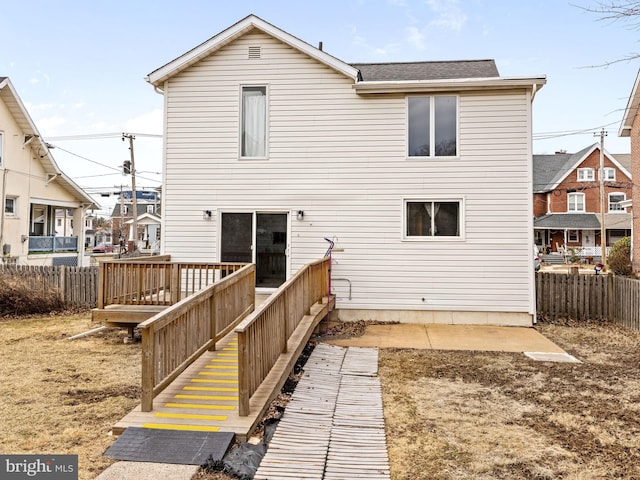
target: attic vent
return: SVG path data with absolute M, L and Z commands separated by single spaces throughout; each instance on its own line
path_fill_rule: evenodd
M 260 59 L 261 57 L 261 47 L 259 46 L 249 46 L 248 49 L 248 58 L 251 59 Z

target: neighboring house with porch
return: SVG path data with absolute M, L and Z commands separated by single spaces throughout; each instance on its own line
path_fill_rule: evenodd
M 2 250 L 1 260 L 6 263 L 45 265 L 65 264 L 82 265 L 85 237 L 83 228 L 89 210 L 99 208 L 92 198 L 63 173 L 57 165 L 46 142 L 42 138 L 8 77 L 0 77 L 0 191 L 3 207 L 0 216 L 0 243 Z M 80 231 L 71 231 L 72 226 L 80 226 Z M 62 218 L 59 225 L 58 218 Z
M 161 210 L 160 196 L 158 192 L 149 192 L 139 191 L 136 196 L 136 205 L 137 213 L 136 217 L 137 229 L 137 234 L 133 235 L 133 203 L 131 199 L 131 192 L 122 192 L 123 197 L 120 202 L 115 205 L 111 215 L 112 229 L 115 243 L 122 241 L 122 245 L 126 245 L 128 241 L 136 241 L 137 249 L 143 251 L 160 252 Z
M 631 174 L 637 179 L 640 178 L 640 119 L 638 114 L 638 110 L 640 105 L 640 71 L 639 71 L 634 82 L 627 104 L 619 130 L 619 136 L 624 137 L 630 137 Z M 632 213 L 632 265 L 633 273 L 640 276 L 640 207 L 633 208 L 633 205 L 640 205 L 640 184 L 634 183 L 632 191 L 631 202 L 630 209 Z
M 552 155 L 533 155 L 534 229 L 534 238 L 542 253 L 550 254 L 573 255 L 591 261 L 601 257 L 601 228 L 600 147 L 597 143 L 587 147 L 576 153 L 559 152 Z M 621 238 L 630 235 L 631 227 L 631 215 L 621 203 L 630 198 L 632 185 L 630 169 L 630 156 L 626 154 L 611 154 L 604 150 L 604 176 L 602 197 L 605 205 L 604 225 L 606 234 L 606 244 L 608 248 Z
M 249 16 L 151 73 L 146 79 L 165 99 L 161 249 L 175 261 L 256 262 L 257 292 L 271 292 L 307 263 L 324 255 L 328 238 L 334 242 L 331 288 L 337 299 L 337 315 L 344 320 L 367 319 L 449 323 L 531 325 L 535 315 L 532 217 L 531 113 L 534 95 L 546 82 L 545 76 L 501 77 L 493 60 L 363 64 L 349 64 L 254 16 Z

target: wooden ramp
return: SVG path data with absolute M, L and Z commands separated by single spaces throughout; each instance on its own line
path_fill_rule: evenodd
M 238 416 L 238 385 L 237 340 L 233 332 L 218 343 L 215 351 L 207 351 L 169 386 L 154 399 L 152 412 L 142 412 L 139 405 L 113 427 L 113 433 L 118 435 L 131 426 L 147 428 L 158 428 L 174 430 L 206 431 L 213 432 L 219 431 L 234 432 L 242 439 L 252 428 L 258 414 L 242 417 Z
M 273 437 L 266 454 L 254 478 L 258 480 L 277 479 L 333 479 L 360 478 L 388 480 L 390 475 L 383 416 L 381 389 L 377 375 L 378 349 L 362 348 L 344 348 L 321 344 L 315 349 L 304 368 L 304 374 L 297 386 Z

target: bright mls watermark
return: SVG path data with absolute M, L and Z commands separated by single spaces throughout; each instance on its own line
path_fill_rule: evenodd
M 0 480 L 24 480 L 35 479 L 58 480 L 78 480 L 78 455 L 0 455 Z

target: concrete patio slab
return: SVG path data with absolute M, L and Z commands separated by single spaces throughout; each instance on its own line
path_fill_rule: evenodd
M 363 336 L 346 339 L 327 340 L 327 343 L 342 346 L 374 347 L 383 348 L 412 348 L 419 349 L 524 352 L 566 353 L 532 327 L 507 327 L 491 326 L 431 324 L 425 325 L 405 324 L 368 325 Z

